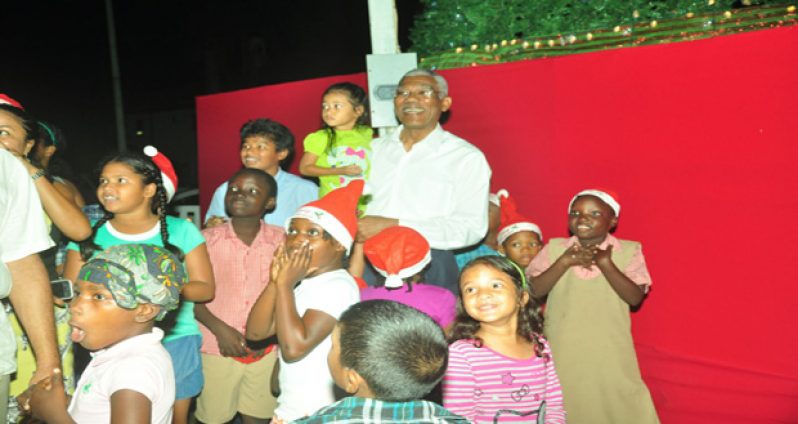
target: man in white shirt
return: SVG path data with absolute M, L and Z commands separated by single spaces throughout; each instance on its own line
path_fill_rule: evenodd
M 440 115 L 451 107 L 452 98 L 448 96 L 448 86 L 444 78 L 431 71 L 416 69 L 405 74 L 401 80 L 394 99 L 395 113 L 402 125 L 390 135 L 374 140 L 371 172 L 369 186 L 372 198 L 367 207 L 367 215 L 359 221 L 358 241 L 362 242 L 386 228 L 397 225 L 411 227 L 426 237 L 432 248 L 432 264 L 426 275 L 426 282 L 446 287 L 457 294 L 458 269 L 451 251 L 475 244 L 483 238 L 487 230 L 488 218 L 488 199 L 491 170 L 482 152 L 464 140 L 442 129 L 439 123 Z M 370 281 L 369 267 L 366 267 L 365 280 Z
M 7 151 L 0 147 L 0 298 L 9 298 L 36 354 L 37 368 L 32 381 L 37 381 L 51 374 L 55 368 L 61 368 L 56 342 L 53 309 L 53 301 L 47 273 L 37 253 L 53 246 L 45 225 L 41 203 L 30 176 L 21 163 Z M 5 309 L 0 305 L 0 419 L 5 420 L 7 412 L 9 376 L 16 370 L 16 340 L 6 316 Z

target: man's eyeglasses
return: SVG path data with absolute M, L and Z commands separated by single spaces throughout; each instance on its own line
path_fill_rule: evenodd
M 434 89 L 430 88 L 425 88 L 411 91 L 407 89 L 401 88 L 397 88 L 395 93 L 395 97 L 405 99 L 411 96 L 411 95 L 425 99 L 431 99 L 437 96 L 438 92 Z

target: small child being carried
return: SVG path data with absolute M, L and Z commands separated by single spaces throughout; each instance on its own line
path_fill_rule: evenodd
M 94 353 L 91 361 L 79 381 L 73 398 L 67 407 L 59 373 L 30 387 L 27 402 L 24 394 L 20 399 L 24 409 L 30 410 L 36 418 L 52 423 L 112 423 L 124 417 L 125 422 L 171 423 L 173 403 L 175 399 L 175 382 L 170 355 L 162 345 L 163 331 L 154 327 L 154 321 L 163 319 L 167 312 L 177 308 L 182 287 L 187 281 L 187 276 L 179 259 L 169 251 L 158 246 L 141 244 L 128 244 L 114 246 L 96 254 L 84 264 L 80 270 L 75 290 L 75 296 L 70 305 L 72 333 L 71 339 Z

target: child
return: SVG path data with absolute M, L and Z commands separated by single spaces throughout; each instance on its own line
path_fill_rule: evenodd
M 318 198 L 318 187 L 314 184 L 288 172 L 282 170 L 280 166 L 287 166 L 294 152 L 294 136 L 287 127 L 275 121 L 269 119 L 259 118 L 247 122 L 240 128 L 240 157 L 243 167 L 259 169 L 273 176 L 277 184 L 276 206 L 265 216 L 264 220 L 267 224 L 283 226 L 299 207 Z M 226 195 L 228 182 L 224 182 L 214 193 L 205 220 L 208 227 L 217 225 L 225 221 L 228 217 L 225 207 L 224 199 Z
M 527 267 L 534 257 L 538 254 L 542 247 L 543 236 L 539 226 L 533 223 L 518 213 L 515 201 L 507 195 L 501 199 L 501 222 L 497 239 L 499 246 L 499 253 L 507 257 L 512 260 L 523 269 Z
M 321 113 L 323 124 L 322 129 L 308 135 L 304 141 L 305 152 L 299 164 L 300 174 L 319 178 L 320 185 L 319 196 L 324 196 L 333 189 L 347 185 L 351 180 L 367 178 L 369 172 L 371 149 L 370 145 L 373 133 L 369 125 L 367 95 L 360 86 L 347 82 L 332 85 L 326 89 L 322 97 Z
M 188 281 L 182 265 L 174 254 L 160 247 L 142 244 L 129 244 L 111 247 L 94 255 L 80 270 L 75 290 L 76 294 L 70 305 L 72 333 L 71 339 L 94 353 L 91 362 L 79 380 L 77 388 L 68 408 L 58 373 L 30 388 L 28 405 L 25 395 L 21 400 L 23 408 L 31 410 L 35 417 L 50 423 L 93 423 L 132 422 L 171 423 L 175 393 L 174 373 L 169 355 L 160 342 L 163 336 L 162 330 L 153 327 L 153 321 L 163 319 L 167 312 L 178 307 L 180 288 Z
M 359 291 L 354 279 L 344 268 L 344 260 L 349 253 L 357 228 L 356 208 L 364 183 L 358 179 L 347 186 L 333 191 L 321 199 L 300 208 L 287 223 L 287 236 L 283 246 L 279 247 L 271 266 L 271 281 L 254 304 L 247 322 L 246 335 L 248 340 L 262 340 L 276 333 L 279 343 L 279 378 L 280 392 L 274 422 L 288 422 L 310 414 L 334 401 L 332 380 L 326 366 L 326 357 L 331 345 L 330 335 L 337 320 L 346 308 L 359 301 Z
M 492 193 L 489 195 L 488 210 L 488 228 L 487 233 L 480 244 L 457 250 L 455 256 L 455 260 L 460 271 L 472 260 L 480 256 L 493 255 L 498 255 L 499 246 L 497 240 L 498 231 L 500 224 L 500 200 L 504 197 L 508 196 L 508 192 L 504 189 L 500 189 L 497 193 Z
M 262 223 L 263 215 L 274 206 L 276 185 L 272 176 L 258 169 L 242 168 L 230 179 L 224 205 L 232 218 L 229 222 L 203 231 L 214 272 L 217 289 L 214 300 L 206 304 L 195 304 L 195 314 L 203 334 L 202 349 L 202 368 L 206 383 L 197 401 L 196 418 L 205 423 L 225 423 L 231 421 L 238 412 L 242 414 L 244 423 L 267 423 L 272 416 L 276 402 L 269 390 L 269 379 L 277 357 L 272 345 L 253 351 L 246 346 L 244 334 L 251 299 L 255 299 L 270 281 L 269 269 L 275 250 L 286 239 L 283 228 Z
M 119 244 L 144 243 L 165 247 L 185 263 L 190 280 L 181 291 L 184 301 L 175 318 L 175 324 L 164 339 L 164 345 L 173 359 L 177 386 L 174 419 L 176 423 L 186 423 L 191 398 L 199 394 L 203 384 L 200 354 L 201 334 L 194 318 L 192 301 L 203 302 L 211 300 L 214 295 L 214 278 L 204 240 L 198 229 L 189 221 L 166 215 L 166 208 L 177 187 L 177 177 L 168 159 L 151 146 L 146 146 L 145 151 L 149 156 L 136 153 L 119 154 L 103 161 L 96 195 L 106 212 L 105 216 L 94 224 L 92 235 L 79 246 L 71 242 L 68 247 L 65 277 L 74 281 L 83 262 L 91 258 L 95 251 Z
M 439 327 L 426 315 L 412 308 L 395 302 L 383 300 L 373 300 L 355 304 L 343 313 L 333 332 L 332 345 L 327 362 L 335 383 L 352 396 L 344 399 L 320 410 L 310 417 L 295 422 L 305 424 L 369 422 L 374 423 L 468 423 L 466 419 L 450 412 L 437 404 L 420 399 L 438 383 L 446 370 L 447 358 L 447 347 L 444 335 Z
M 545 331 L 558 361 L 557 369 L 562 381 L 565 405 L 570 423 L 658 423 L 658 418 L 648 390 L 641 378 L 631 335 L 630 308 L 640 304 L 651 283 L 639 243 L 617 239 L 608 233 L 617 225 L 620 206 L 615 195 L 599 190 L 585 190 L 574 196 L 569 206 L 569 226 L 573 238 L 553 238 L 530 264 L 526 272 L 533 277 L 532 287 L 535 297 L 548 296 Z
M 542 326 L 537 303 L 530 297 L 523 272 L 509 259 L 498 256 L 485 256 L 474 260 L 461 272 L 460 283 L 461 296 L 458 303 L 458 313 L 450 337 L 454 342 L 449 348 L 449 365 L 443 384 L 444 407 L 477 423 L 510 422 L 565 423 L 561 389 L 548 343 L 542 336 Z
M 361 300 L 382 299 L 396 301 L 415 308 L 429 315 L 443 328 L 447 328 L 455 318 L 456 298 L 451 292 L 443 288 L 422 283 L 424 271 L 431 260 L 429 243 L 420 233 L 408 227 L 396 226 L 386 229 L 366 241 L 363 246 L 365 255 L 378 273 L 385 277 L 384 284 L 361 290 Z

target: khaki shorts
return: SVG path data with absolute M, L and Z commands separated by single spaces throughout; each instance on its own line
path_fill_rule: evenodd
M 232 420 L 237 412 L 249 416 L 262 419 L 272 417 L 276 404 L 276 399 L 271 395 L 270 384 L 270 379 L 277 357 L 277 349 L 275 348 L 260 360 L 250 364 L 244 364 L 230 358 L 202 353 L 202 366 L 205 382 L 202 391 L 197 399 L 196 418 L 206 424 L 221 424 Z

